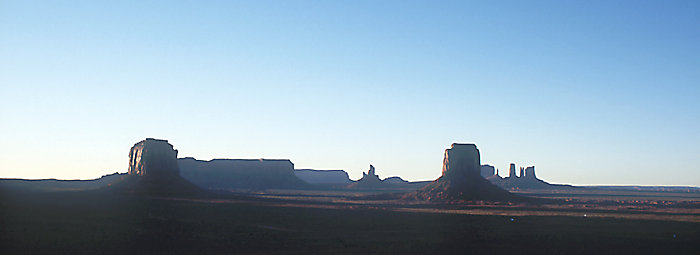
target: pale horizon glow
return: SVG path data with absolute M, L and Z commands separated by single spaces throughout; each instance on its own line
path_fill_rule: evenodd
M 111 3 L 88 1 L 0 1 L 0 178 L 56 179 L 90 179 L 127 170 L 129 147 L 148 137 L 169 140 L 182 156 L 206 160 L 217 158 L 289 158 L 297 169 L 343 169 L 356 181 L 373 164 L 381 178 L 396 176 L 409 180 L 433 180 L 441 175 L 443 151 L 455 142 L 476 144 L 481 153 L 481 163 L 498 167 L 502 177 L 510 164 L 536 167 L 538 177 L 548 182 L 566 184 L 700 186 L 700 29 L 700 1 L 653 2 L 599 1 L 572 2 L 546 1 L 467 2 L 463 1 L 235 1 L 182 2 L 178 1 L 120 1 Z

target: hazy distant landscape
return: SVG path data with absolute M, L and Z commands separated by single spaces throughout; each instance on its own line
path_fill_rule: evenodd
M 177 159 L 177 152 L 167 141 L 149 138 L 134 145 L 130 152 L 129 173 L 108 175 L 96 180 L 77 181 L 0 179 L 0 206 L 3 223 L 0 239 L 2 253 L 25 254 L 63 252 L 69 253 L 134 254 L 250 253 L 261 254 L 288 253 L 392 254 L 463 253 L 568 253 L 573 254 L 656 253 L 695 254 L 700 248 L 700 187 L 582 187 L 549 184 L 535 177 L 534 168 L 522 169 L 521 175 L 489 182 L 483 175 L 494 177 L 495 173 L 479 163 L 479 150 L 472 144 L 454 144 L 446 150 L 442 177 L 432 182 L 397 181 L 400 177 L 380 179 L 373 165 L 358 181 L 349 180 L 342 170 L 301 170 L 304 179 L 312 179 L 311 183 L 298 178 L 290 160 L 224 160 L 195 162 L 191 159 Z
M 675 254 L 700 254 L 700 31 L 700 1 L 571 1 L 335 0 L 79 1 L 0 0 L 0 254 Z

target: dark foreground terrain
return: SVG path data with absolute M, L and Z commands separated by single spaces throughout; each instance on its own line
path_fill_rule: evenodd
M 690 221 L 568 216 L 512 216 L 517 214 L 488 215 L 488 207 L 478 215 L 436 210 L 398 210 L 394 207 L 359 203 L 349 204 L 327 202 L 235 197 L 201 198 L 161 198 L 118 194 L 96 191 L 64 192 L 5 192 L 0 195 L 0 254 L 280 254 L 504 254 L 700 254 L 700 223 L 692 217 Z

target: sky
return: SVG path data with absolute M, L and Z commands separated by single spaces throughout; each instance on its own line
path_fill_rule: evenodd
M 26 178 L 91 179 L 115 172 L 127 172 L 129 147 L 148 137 L 170 140 L 181 156 L 207 160 L 215 158 L 290 158 L 296 168 L 345 169 L 352 179 L 359 179 L 372 163 L 381 177 L 400 176 L 408 180 L 431 180 L 440 176 L 444 150 L 454 143 L 475 143 L 481 151 L 481 163 L 494 165 L 506 174 L 509 163 L 536 167 L 538 177 L 553 183 L 615 185 L 700 185 L 700 1 L 16 1 L 0 0 L 0 178 Z

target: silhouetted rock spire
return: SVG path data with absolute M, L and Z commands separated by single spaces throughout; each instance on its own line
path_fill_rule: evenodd
M 516 174 L 516 167 L 514 163 L 511 163 L 510 165 L 509 172 L 509 176 L 507 177 L 512 178 L 517 177 Z
M 374 166 L 370 164 L 370 167 L 367 173 L 363 173 L 363 177 L 355 183 L 352 184 L 347 187 L 351 188 L 355 188 L 370 189 L 381 188 L 386 187 L 385 183 L 383 183 L 383 182 L 375 172 L 375 170 Z
M 510 166 L 510 176 L 503 178 L 497 177 L 486 178 L 493 183 L 503 188 L 508 189 L 519 189 L 523 188 L 536 189 L 549 189 L 557 186 L 548 183 L 537 178 L 534 166 L 520 167 L 520 176 L 514 176 L 515 168 L 515 164 L 511 163 Z

